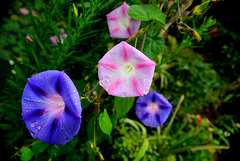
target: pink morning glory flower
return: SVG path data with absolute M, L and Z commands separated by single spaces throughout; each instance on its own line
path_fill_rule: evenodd
M 55 145 L 63 145 L 69 141 L 73 139 L 73 136 L 77 135 L 80 128 L 81 120 L 81 114 L 82 110 L 81 105 L 79 94 L 71 79 L 67 75 L 66 73 L 55 70 L 50 70 L 39 73 L 28 79 L 28 81 L 24 89 L 22 97 L 22 119 L 25 123 L 29 131 L 33 138 L 37 138 L 42 141 Z
M 155 68 L 155 63 L 152 61 L 141 52 L 127 43 L 123 41 L 115 46 L 105 54 L 98 64 L 98 71 L 99 83 L 108 93 L 110 95 L 122 97 L 130 97 L 141 96 L 148 93 L 150 88 Z
M 58 45 L 58 39 L 56 35 L 55 36 L 51 36 L 50 38 L 51 42 L 57 45 Z M 64 34 L 60 34 L 60 38 L 62 44 L 64 40 L 67 36 L 67 34 L 63 33 Z
M 106 15 L 107 19 L 108 26 L 110 34 L 110 37 L 117 38 L 127 38 L 131 37 L 134 33 L 138 31 L 139 27 L 140 27 L 141 21 L 136 20 L 131 18 L 127 13 L 129 6 L 125 1 L 123 4 L 108 14 Z
M 144 125 L 147 126 L 153 127 L 155 128 L 161 126 L 167 119 L 171 111 L 172 107 L 172 106 L 164 96 L 160 94 L 155 91 L 150 91 L 147 95 L 141 96 L 137 99 L 136 103 L 135 110 L 137 116 Z

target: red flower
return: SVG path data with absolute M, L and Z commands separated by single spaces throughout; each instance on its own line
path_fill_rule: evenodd
M 200 115 L 198 118 L 197 116 L 197 120 L 200 126 L 202 124 Z
M 215 25 L 214 28 L 210 31 L 210 35 L 215 38 L 218 37 L 217 32 L 217 27 Z

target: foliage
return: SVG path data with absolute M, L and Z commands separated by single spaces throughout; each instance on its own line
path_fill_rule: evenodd
M 98 84 L 97 64 L 101 57 L 110 49 L 123 40 L 110 38 L 106 21 L 106 15 L 124 2 L 115 0 L 107 1 L 92 0 L 88 1 L 58 0 L 38 0 L 34 1 L 14 1 L 10 18 L 5 18 L 4 23 L 1 27 L 0 48 L 0 58 L 11 62 L 11 72 L 5 82 L 4 94 L 0 99 L 0 128 L 5 141 L 5 149 L 12 149 L 11 158 L 25 160 L 110 160 L 114 159 L 125 160 L 193 160 L 210 160 L 216 151 L 221 153 L 221 149 L 228 149 L 230 145 L 228 139 L 229 135 L 239 133 L 236 116 L 220 114 L 219 110 L 224 103 L 231 103 L 239 98 L 239 73 L 237 69 L 240 57 L 235 42 L 239 42 L 239 36 L 230 31 L 231 42 L 220 42 L 221 49 L 218 54 L 208 49 L 210 42 L 216 43 L 214 37 L 208 34 L 213 32 L 216 25 L 223 35 L 229 32 L 211 16 L 203 16 L 198 13 L 204 13 L 212 2 L 205 1 L 193 7 L 191 0 L 171 1 L 164 1 L 151 0 L 146 4 L 142 4 L 143 1 L 125 1 L 131 6 L 127 13 L 133 18 L 143 21 L 140 30 L 126 41 L 133 46 L 142 51 L 145 55 L 156 63 L 156 67 L 151 89 L 163 94 L 174 107 L 173 113 L 163 126 L 156 129 L 143 126 L 136 118 L 134 111 L 135 98 L 124 98 L 109 96 Z M 32 138 L 21 119 L 21 99 L 23 90 L 28 78 L 40 72 L 54 69 L 66 72 L 73 81 L 80 94 L 83 111 L 81 128 L 78 135 L 64 146 L 51 145 Z M 66 33 L 67 37 L 62 43 L 52 44 L 50 40 L 51 36 L 56 35 L 60 43 L 60 33 Z M 25 6 L 29 11 L 34 10 L 38 15 L 22 15 L 18 9 Z M 224 70 L 225 66 L 233 70 L 234 76 L 229 78 L 229 73 Z M 26 40 L 28 34 L 33 41 Z M 226 60 L 217 59 L 219 55 Z M 207 54 L 208 60 L 204 60 Z

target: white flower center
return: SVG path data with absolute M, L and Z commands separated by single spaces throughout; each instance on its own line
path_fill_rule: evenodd
M 128 27 L 129 25 L 129 20 L 127 19 L 122 19 L 122 24 L 124 27 Z
M 133 66 L 129 64 L 125 64 L 125 66 L 124 64 L 121 70 L 122 76 L 127 77 L 129 77 L 133 75 L 134 71 L 134 67 Z
M 154 103 L 152 103 L 147 107 L 151 110 L 150 111 L 154 113 L 158 111 L 158 105 Z
M 51 96 L 49 102 L 48 101 L 49 106 L 48 110 L 54 113 L 62 112 L 64 109 L 65 108 L 65 104 L 62 97 L 61 96 L 57 94 L 58 95 L 55 95 Z

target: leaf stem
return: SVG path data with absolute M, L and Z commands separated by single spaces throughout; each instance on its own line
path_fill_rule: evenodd
M 90 95 L 97 86 L 98 86 L 99 82 L 97 82 L 97 83 L 91 90 L 88 94 L 88 98 Z
M 158 127 L 157 128 L 157 148 L 159 152 L 160 150 L 160 140 L 161 130 L 160 126 Z
M 143 51 L 144 43 L 145 43 L 147 30 L 144 32 L 144 35 L 143 40 L 141 48 L 141 53 Z

